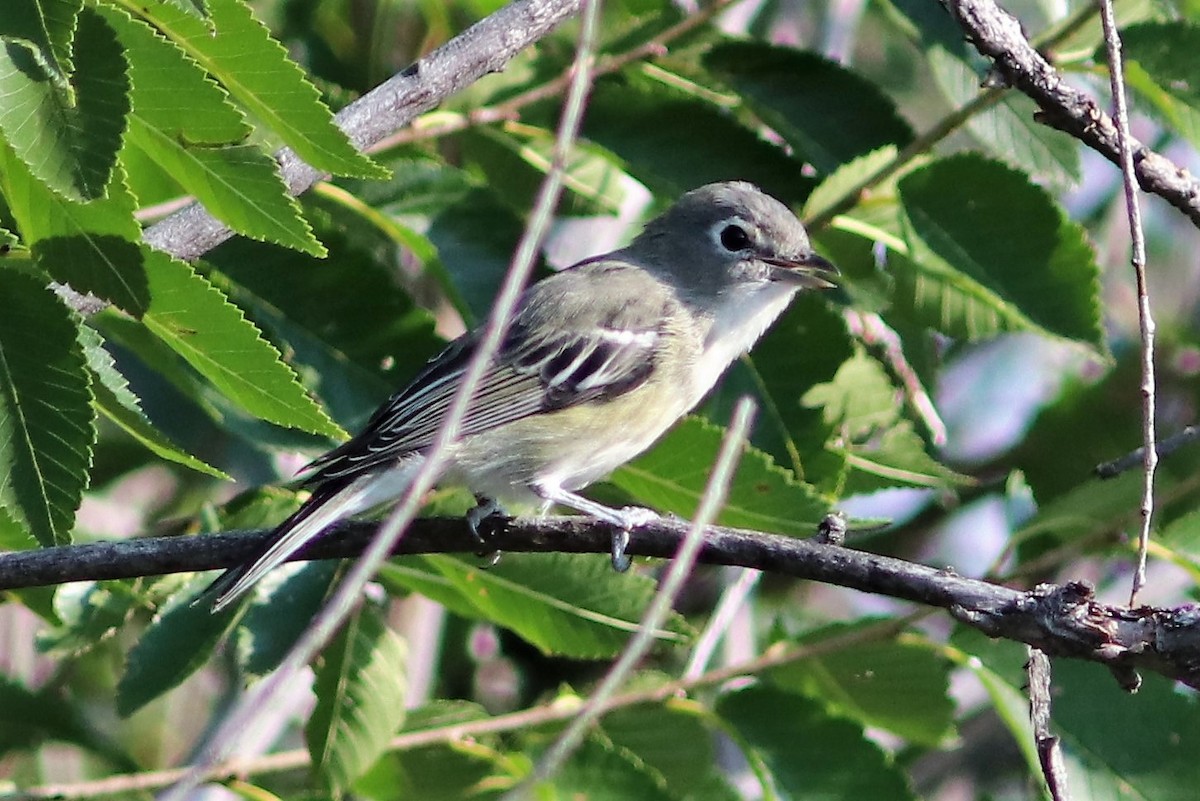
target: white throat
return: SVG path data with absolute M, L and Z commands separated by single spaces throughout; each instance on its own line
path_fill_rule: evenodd
M 694 373 L 696 401 L 710 390 L 732 362 L 750 349 L 786 308 L 797 290 L 796 286 L 781 282 L 755 285 L 736 285 L 717 309 L 711 326 L 705 338 L 702 355 Z

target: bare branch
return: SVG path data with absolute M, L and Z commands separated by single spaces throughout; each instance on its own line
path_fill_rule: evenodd
M 1131 609 L 1099 603 L 1087 584 L 1045 585 L 1023 591 L 892 558 L 806 540 L 735 529 L 708 527 L 700 562 L 747 567 L 884 595 L 950 611 L 959 620 L 991 636 L 1029 643 L 1051 655 L 1098 661 L 1124 676 L 1136 670 L 1155 672 L 1200 688 L 1200 606 Z M 240 564 L 262 546 L 269 530 L 101 543 L 0 554 L 0 591 L 74 581 L 126 578 L 172 572 L 211 570 Z M 502 552 L 609 553 L 613 531 L 609 525 L 582 516 L 499 521 L 490 544 Z M 462 518 L 416 520 L 393 553 L 400 554 L 435 553 L 474 553 L 479 545 Z M 356 557 L 367 546 L 378 524 L 350 520 L 301 552 L 299 559 Z M 628 549 L 630 555 L 670 558 L 688 529 L 687 522 L 664 519 L 633 531 Z
M 994 61 L 996 68 L 1008 83 L 1033 99 L 1041 109 L 1040 121 L 1068 133 L 1116 164 L 1120 165 L 1120 144 L 1116 126 L 1092 98 L 1067 84 L 1059 74 L 1025 37 L 1017 20 L 990 0 L 941 0 L 979 52 Z M 1195 225 L 1200 226 L 1200 183 L 1187 171 L 1130 137 L 1135 172 L 1142 189 L 1160 196 L 1187 216 Z
M 410 123 L 413 119 L 487 74 L 502 70 L 517 53 L 540 39 L 579 10 L 582 0 L 514 0 L 341 110 L 334 119 L 358 149 L 366 149 Z M 232 236 L 232 232 L 196 202 L 147 229 L 145 239 L 153 247 L 183 259 L 193 260 Z M 301 194 L 324 175 L 304 162 L 291 150 L 286 147 L 276 154 L 282 176 L 292 194 Z
M 1059 738 L 1051 733 L 1051 664 L 1049 658 L 1037 648 L 1029 648 L 1026 669 L 1028 679 L 1030 703 L 1030 713 L 1037 752 L 1047 786 L 1053 801 L 1069 801 L 1070 797 L 1065 764 Z

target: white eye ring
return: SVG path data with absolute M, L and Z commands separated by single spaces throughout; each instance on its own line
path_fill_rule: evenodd
M 750 232 L 751 228 L 745 221 L 736 217 L 717 222 L 710 230 L 710 235 L 714 244 L 724 251 L 731 253 L 740 253 L 751 248 L 753 244 L 753 239 Z

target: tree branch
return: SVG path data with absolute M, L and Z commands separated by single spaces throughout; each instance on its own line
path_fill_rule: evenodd
M 991 636 L 1027 643 L 1049 654 L 1097 661 L 1111 668 L 1125 687 L 1136 686 L 1136 670 L 1149 670 L 1200 688 L 1200 607 L 1127 609 L 1098 602 L 1087 584 L 1041 585 L 1027 592 L 959 576 L 951 572 L 838 546 L 744 530 L 709 527 L 700 562 L 748 567 L 888 596 L 948 610 L 956 619 Z M 178 572 L 211 570 L 240 564 L 257 552 L 271 531 L 251 531 L 188 537 L 166 537 L 51 548 L 0 555 L 0 591 L 73 581 L 118 579 Z M 608 553 L 613 530 L 605 524 L 580 517 L 499 520 L 486 547 L 511 552 Z M 481 547 L 461 517 L 416 520 L 394 553 L 475 553 Z M 377 524 L 353 520 L 338 526 L 297 556 L 302 559 L 355 557 L 368 545 Z M 689 523 L 666 519 L 633 531 L 628 550 L 631 555 L 669 558 L 677 551 Z
M 1026 39 L 1017 20 L 990 0 L 940 0 L 966 33 L 969 40 L 981 54 L 993 61 L 996 68 L 1009 84 L 1033 99 L 1041 109 L 1038 120 L 1069 134 L 1120 166 L 1120 141 L 1115 123 L 1093 99 L 1067 84 L 1053 67 Z M 1138 183 L 1146 191 L 1160 196 L 1200 227 L 1200 184 L 1190 173 L 1131 137 L 1130 141 Z
M 358 149 L 365 150 L 488 73 L 501 71 L 518 52 L 541 39 L 560 23 L 578 12 L 582 0 L 514 0 L 341 110 L 334 119 Z M 147 229 L 144 236 L 150 246 L 186 260 L 194 259 L 233 236 L 232 231 L 195 202 Z M 301 194 L 324 175 L 304 162 L 291 149 L 285 148 L 276 153 L 281 175 L 292 194 Z

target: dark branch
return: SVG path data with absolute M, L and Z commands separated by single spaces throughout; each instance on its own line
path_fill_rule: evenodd
M 712 564 L 737 565 L 832 584 L 946 609 L 957 619 L 991 636 L 1025 642 L 1051 655 L 1085 659 L 1105 664 L 1127 683 L 1136 670 L 1149 670 L 1200 688 L 1200 607 L 1126 609 L 1097 602 L 1087 584 L 1042 585 L 1031 591 L 1020 591 L 901 560 L 806 540 L 715 527 L 708 530 L 701 561 Z M 53 548 L 0 555 L 0 591 L 73 581 L 116 579 L 176 572 L 212 570 L 236 565 L 251 557 L 271 532 L 257 531 L 186 537 L 166 537 Z M 612 531 L 605 525 L 583 517 L 506 520 L 487 545 L 508 552 L 542 552 L 609 553 Z M 480 547 L 462 518 L 438 518 L 417 521 L 397 547 L 396 554 L 475 552 Z M 299 559 L 355 557 L 369 543 L 375 524 L 349 521 L 307 548 Z M 665 520 L 633 532 L 627 552 L 635 555 L 670 558 L 688 529 L 686 521 Z
M 1017 20 L 990 0 L 941 0 L 979 52 L 993 61 L 996 68 L 1008 83 L 1033 99 L 1041 109 L 1039 121 L 1068 133 L 1116 164 L 1120 164 L 1120 147 L 1116 125 L 1094 100 L 1066 83 L 1055 69 L 1026 39 Z M 1200 185 L 1189 172 L 1130 137 L 1138 182 L 1144 190 L 1162 197 L 1200 226 Z
M 502 70 L 517 53 L 542 38 L 561 22 L 579 11 L 581 0 L 514 0 L 337 113 L 335 120 L 358 148 L 364 150 L 413 121 L 416 117 L 487 74 Z M 147 229 L 145 239 L 153 247 L 183 259 L 194 260 L 233 235 L 230 230 L 195 202 Z M 287 147 L 276 154 L 282 176 L 292 194 L 301 194 L 323 176 Z

